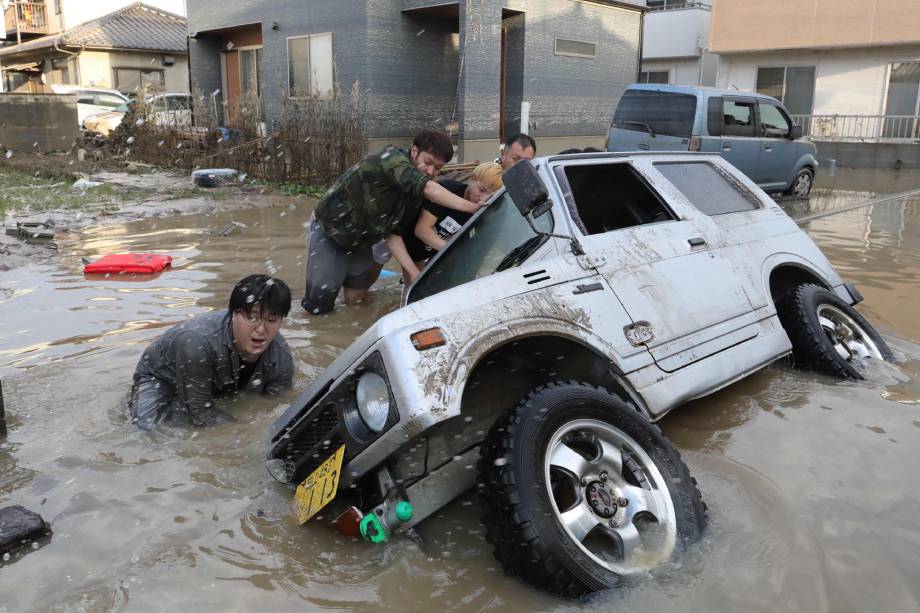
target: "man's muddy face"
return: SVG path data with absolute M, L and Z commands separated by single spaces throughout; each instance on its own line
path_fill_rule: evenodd
M 437 177 L 441 169 L 448 161 L 426 151 L 421 151 L 417 146 L 412 146 L 410 153 L 410 158 L 416 169 L 431 178 Z
M 255 362 L 276 337 L 280 329 L 283 319 L 279 314 L 268 313 L 263 317 L 261 309 L 257 306 L 247 315 L 244 311 L 238 310 L 233 313 L 232 324 L 235 346 L 244 361 L 249 362 Z
M 522 160 L 532 160 L 535 156 L 535 152 L 534 148 L 529 146 L 525 147 L 516 141 L 510 147 L 506 147 L 502 152 L 500 158 L 502 169 L 506 171 Z

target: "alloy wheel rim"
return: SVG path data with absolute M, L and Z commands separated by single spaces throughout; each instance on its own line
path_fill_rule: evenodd
M 806 196 L 809 193 L 811 180 L 809 175 L 806 173 L 802 173 L 797 179 L 795 189 L 794 191 L 797 196 L 802 197 Z
M 677 536 L 677 519 L 670 493 L 661 473 L 648 454 L 629 436 L 617 428 L 598 420 L 584 419 L 570 422 L 559 428 L 550 439 L 544 458 L 544 473 L 547 493 L 560 526 L 578 547 L 597 564 L 619 575 L 645 572 L 670 558 L 674 550 Z
M 882 360 L 884 359 L 877 345 L 863 327 L 851 317 L 838 308 L 829 304 L 820 304 L 817 309 L 817 315 L 819 323 L 838 355 L 848 363 L 860 362 L 868 358 Z

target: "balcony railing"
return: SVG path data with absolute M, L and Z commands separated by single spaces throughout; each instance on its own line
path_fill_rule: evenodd
M 802 126 L 805 136 L 812 140 L 827 141 L 854 142 L 920 143 L 920 115 L 795 115 L 791 118 L 796 125 Z
M 662 11 L 680 9 L 685 9 L 696 8 L 708 11 L 712 10 L 711 2 L 684 0 L 663 0 L 647 4 L 650 11 Z
M 46 6 L 44 2 L 29 2 L 16 0 L 4 11 L 5 27 L 8 37 L 11 33 L 32 34 L 46 34 L 50 31 Z

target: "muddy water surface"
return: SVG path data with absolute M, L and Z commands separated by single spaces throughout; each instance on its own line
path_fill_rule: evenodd
M 0 505 L 23 504 L 53 521 L 55 536 L 38 550 L 0 565 L 0 610 L 248 611 L 256 608 L 358 610 L 571 610 L 920 611 L 920 452 L 920 215 L 920 196 L 817 219 L 806 227 L 846 279 L 855 281 L 867 299 L 861 309 L 889 341 L 900 361 L 894 366 L 878 365 L 869 382 L 843 383 L 776 364 L 719 393 L 676 410 L 662 425 L 695 474 L 710 508 L 710 527 L 703 542 L 675 565 L 584 603 L 568 603 L 535 591 L 502 574 L 483 541 L 472 498 L 462 499 L 424 527 L 422 544 L 400 539 L 378 550 L 347 540 L 320 526 L 298 527 L 290 511 L 289 493 L 267 478 L 262 463 L 267 427 L 296 393 L 280 399 L 245 397 L 226 405 L 238 422 L 202 431 L 135 432 L 125 417 L 124 405 L 134 364 L 145 346 L 167 325 L 224 304 L 234 281 L 253 271 L 268 270 L 289 281 L 296 297 L 302 293 L 304 206 L 111 226 L 71 237 L 62 266 L 29 266 L 0 274 L 0 372 L 10 425 L 9 441 L 0 444 Z M 400 287 L 390 280 L 376 292 L 370 305 L 309 319 L 296 307 L 284 329 L 298 364 L 294 388 L 302 388 L 370 323 L 398 304 Z M 126 250 L 165 252 L 174 256 L 176 268 L 153 279 L 84 279 L 79 257 Z M 868 194 L 886 193 L 884 179 L 880 185 L 816 193 L 814 209 L 849 205 Z M 210 233 L 232 220 L 247 224 L 241 235 L 221 238 Z

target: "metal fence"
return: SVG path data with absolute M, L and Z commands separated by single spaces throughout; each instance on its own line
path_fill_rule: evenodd
M 793 115 L 793 123 L 802 127 L 805 136 L 813 140 L 851 142 L 881 142 L 904 143 L 920 142 L 920 115 Z

